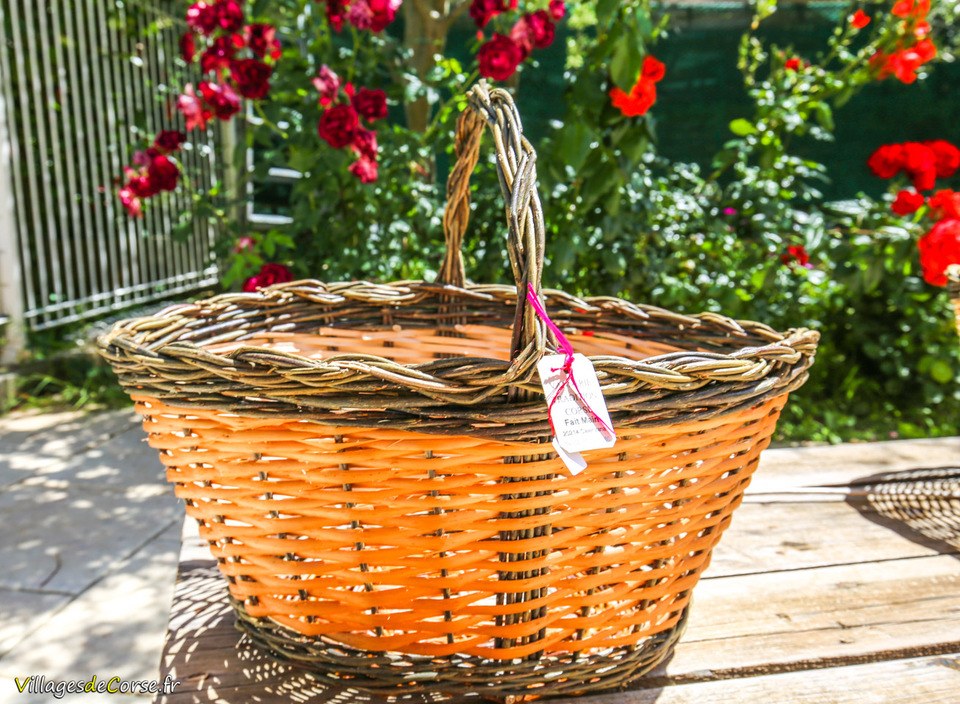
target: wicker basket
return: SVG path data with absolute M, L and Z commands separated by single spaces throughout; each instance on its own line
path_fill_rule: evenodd
M 710 314 L 687 316 L 612 298 L 580 298 L 540 287 L 544 232 L 533 153 L 508 92 L 480 84 L 473 89 L 457 128 L 457 161 L 451 173 L 444 224 L 447 252 L 438 282 L 346 283 L 303 281 L 171 307 L 154 316 L 119 323 L 99 344 L 145 418 L 144 427 L 227 580 L 241 630 L 277 656 L 301 663 L 333 683 L 388 695 L 480 694 L 499 697 L 577 693 L 622 687 L 666 658 L 682 631 L 690 596 L 766 447 L 787 396 L 805 381 L 819 336 L 805 328 L 779 333 L 763 325 Z M 615 447 L 585 453 L 589 468 L 573 477 L 556 457 L 536 364 L 556 343 L 523 294 L 529 283 L 575 348 L 593 360 L 618 438 Z M 492 131 L 509 229 L 509 254 L 517 286 L 465 284 L 460 248 L 469 215 L 469 184 L 485 125 Z

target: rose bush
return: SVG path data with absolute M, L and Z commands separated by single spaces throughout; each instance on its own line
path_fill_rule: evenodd
M 527 71 L 563 71 L 564 89 L 551 98 L 551 124 L 536 141 L 549 242 L 545 281 L 576 293 L 615 294 L 688 312 L 710 309 L 783 327 L 816 324 L 824 333 L 823 352 L 810 381 L 780 427 L 787 436 L 819 439 L 957 431 L 941 419 L 958 417 L 960 397 L 949 384 L 958 355 L 947 312 L 922 277 L 915 251 L 925 217 L 950 220 L 958 202 L 930 191 L 954 163 L 950 148 L 915 139 L 904 125 L 904 143 L 872 156 L 869 167 L 885 178 L 904 178 L 911 186 L 885 204 L 863 199 L 844 209 L 824 203 L 818 188 L 825 168 L 804 156 L 804 144 L 833 139 L 834 111 L 862 88 L 885 80 L 914 84 L 955 52 L 958 6 L 949 0 L 869 0 L 843 18 L 819 55 L 770 44 L 761 38 L 773 3 L 763 3 L 736 56 L 753 109 L 729 124 L 730 138 L 708 167 L 668 162 L 656 152 L 657 108 L 675 68 L 658 59 L 660 42 L 669 42 L 670 21 L 647 2 L 520 0 L 275 0 L 267 2 L 210 1 L 183 5 L 188 30 L 181 39 L 184 66 L 160 98 L 175 106 L 187 143 L 159 154 L 179 169 L 177 155 L 200 131 L 228 126 L 240 134 L 234 182 L 207 184 L 182 173 L 175 187 L 190 189 L 197 207 L 184 218 L 211 217 L 218 222 L 225 286 L 252 289 L 291 277 L 390 279 L 432 277 L 440 257 L 444 177 L 449 167 L 452 129 L 466 87 L 480 75 L 516 90 L 520 101 L 544 102 L 523 92 Z M 472 195 L 476 208 L 465 249 L 474 280 L 506 280 L 499 193 L 489 160 L 482 158 Z M 173 180 L 169 165 L 151 177 L 150 161 L 139 157 L 117 191 L 134 217 Z M 251 194 L 277 203 L 292 224 L 252 230 L 238 208 Z M 923 246 L 933 260 L 949 247 L 951 226 L 944 226 Z M 273 166 L 291 168 L 300 176 L 282 192 L 269 181 Z M 566 66 L 539 64 L 561 44 Z M 453 28 L 470 38 L 460 46 L 446 46 Z

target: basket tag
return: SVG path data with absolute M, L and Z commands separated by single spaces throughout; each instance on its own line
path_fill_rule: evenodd
M 559 458 L 563 461 L 567 468 L 574 477 L 587 467 L 587 462 L 580 453 L 569 453 L 558 443 L 556 438 L 553 438 L 552 443 Z
M 548 403 L 549 418 L 555 437 L 555 444 L 560 446 L 568 455 L 595 449 L 612 447 L 615 443 L 616 438 L 596 373 L 590 360 L 582 354 L 574 354 L 568 373 L 564 367 L 568 355 L 560 354 L 543 357 L 538 364 L 538 370 Z

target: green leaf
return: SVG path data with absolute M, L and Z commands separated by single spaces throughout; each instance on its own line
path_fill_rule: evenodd
M 743 118 L 739 118 L 729 122 L 729 128 L 731 132 L 739 136 L 746 136 L 757 132 L 755 125 L 749 121 Z
M 620 0 L 599 0 L 597 3 L 596 16 L 597 14 L 598 23 L 602 25 L 609 23 L 612 19 L 620 4 Z
M 937 383 L 944 384 L 950 383 L 954 378 L 954 374 L 950 365 L 943 360 L 936 360 L 931 366 L 929 371 L 930 375 Z
M 623 38 L 616 46 L 610 63 L 611 76 L 615 84 L 626 90 L 630 89 L 635 82 L 640 70 L 643 59 L 637 44 L 628 36 Z
M 563 160 L 575 170 L 579 170 L 583 165 L 590 151 L 590 147 L 595 138 L 587 126 L 582 122 L 577 121 L 564 127 L 557 141 L 557 147 Z
M 834 131 L 835 127 L 832 110 L 829 104 L 824 102 L 818 102 L 815 106 L 816 115 L 818 123 L 823 129 L 831 132 Z
M 756 0 L 756 22 L 762 21 L 776 12 L 777 8 L 777 0 Z

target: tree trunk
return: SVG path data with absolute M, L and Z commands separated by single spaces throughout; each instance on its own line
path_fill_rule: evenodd
M 436 64 L 435 57 L 444 51 L 446 43 L 448 25 L 442 9 L 442 0 L 408 0 L 403 4 L 405 25 L 404 45 L 412 51 L 412 66 L 418 78 L 423 81 Z M 408 128 L 421 133 L 425 131 L 429 123 L 430 115 L 430 105 L 424 96 L 405 105 Z

